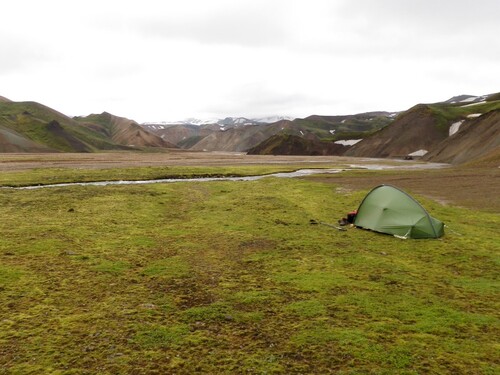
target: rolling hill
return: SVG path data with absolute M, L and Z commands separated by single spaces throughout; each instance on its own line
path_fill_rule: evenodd
M 95 118 L 103 121 L 95 123 L 73 119 L 51 108 L 35 102 L 13 102 L 3 98 L 0 102 L 0 152 L 92 152 L 102 150 L 132 150 L 131 144 L 137 144 L 137 147 L 175 147 L 154 134 L 149 133 L 133 122 L 107 114 L 108 125 L 104 119 Z
M 53 109 L 35 102 L 14 102 L 0 96 L 0 152 L 93 152 L 105 150 L 142 150 L 151 148 L 162 149 L 177 147 L 198 151 L 215 151 L 248 152 L 254 154 L 335 155 L 390 158 L 422 157 L 423 160 L 456 164 L 480 162 L 497 166 L 500 154 L 500 93 L 479 96 L 459 95 L 439 103 L 418 104 L 404 112 L 376 112 L 339 116 L 324 116 L 314 115 L 301 119 L 283 119 L 270 123 L 266 123 L 241 117 L 228 118 L 207 122 L 195 120 L 202 125 L 187 123 L 182 124 L 150 123 L 141 125 L 132 120 L 105 112 L 82 117 L 71 118 Z
M 493 157 L 498 157 L 500 153 L 500 109 L 496 109 L 488 112 L 478 117 L 473 117 L 466 121 L 461 122 L 460 127 L 455 133 L 445 139 L 424 157 L 425 160 L 455 164 L 460 164 Z
M 229 129 L 216 131 L 201 139 L 189 149 L 191 150 L 206 151 L 233 151 L 244 152 L 281 131 L 292 127 L 291 122 L 287 120 L 283 120 L 273 124 L 259 125 L 250 125 L 234 127 Z
M 104 136 L 111 139 L 115 143 L 121 145 L 133 147 L 161 147 L 176 148 L 177 146 L 146 130 L 134 121 L 121 117 L 115 116 L 106 112 L 99 114 L 94 114 L 84 117 L 75 117 L 74 119 L 83 126 Z
M 345 153 L 347 155 L 365 157 L 399 157 L 407 155 L 415 151 L 422 149 L 428 150 L 447 137 L 447 129 L 438 126 L 436 117 L 431 108 L 427 105 L 420 104 L 399 115 L 392 124 L 382 129 L 353 146 Z
M 500 101 L 497 94 L 492 94 L 479 97 L 467 95 L 455 97 L 445 102 L 433 104 L 419 104 L 400 114 L 393 123 L 367 137 L 347 150 L 344 155 L 362 157 L 404 157 L 410 154 L 419 152 L 425 155 L 424 160 L 457 163 L 463 163 L 489 152 L 498 145 L 500 123 L 496 113 L 500 108 Z M 496 140 L 488 143 L 489 147 L 483 147 L 487 139 Z
M 330 142 L 321 141 L 316 139 L 307 139 L 300 136 L 287 134 L 276 134 L 252 148 L 248 150 L 247 154 L 256 155 L 340 155 L 344 153 L 346 146 Z
M 340 116 L 320 116 L 316 115 L 301 119 L 288 120 L 284 119 L 271 123 L 250 124 L 242 122 L 221 120 L 213 124 L 196 126 L 185 124 L 176 125 L 143 123 L 143 127 L 180 147 L 193 150 L 220 151 L 234 151 L 243 152 L 253 148 L 259 144 L 276 135 L 283 134 L 294 135 L 307 140 L 335 141 L 362 137 L 387 125 L 393 121 L 395 113 L 381 112 L 373 112 L 361 114 Z M 277 138 L 283 141 L 289 138 Z
M 50 152 L 54 150 L 33 141 L 27 138 L 13 130 L 2 126 L 0 126 L 0 152 L 9 153 L 22 152 L 20 153 L 31 152 Z

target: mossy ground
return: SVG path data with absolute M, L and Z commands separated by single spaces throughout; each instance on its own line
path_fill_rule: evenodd
M 43 185 L 67 183 L 80 182 L 118 180 L 127 180 L 132 181 L 143 180 L 166 179 L 172 178 L 181 179 L 204 177 L 251 176 L 283 172 L 291 172 L 301 168 L 307 168 L 311 166 L 296 164 L 289 165 L 241 166 L 234 167 L 230 166 L 226 167 L 171 166 L 159 167 L 132 167 L 93 169 L 47 168 L 39 168 L 22 171 L 4 171 L 0 176 L 0 186 L 11 187 L 19 187 L 33 185 Z M 332 167 L 338 167 L 338 165 L 332 164 Z
M 30 190 L 0 189 L 0 374 L 232 373 L 268 373 L 412 374 L 433 373 L 466 374 L 493 374 L 499 371 L 498 267 L 500 238 L 498 231 L 500 221 L 497 214 L 442 205 L 418 195 L 417 199 L 436 217 L 454 228 L 439 240 L 404 240 L 352 228 L 344 232 L 320 225 L 310 225 L 310 219 L 333 222 L 358 205 L 368 190 L 348 191 L 319 181 L 271 178 L 250 182 L 181 183 L 133 186 L 73 187 Z

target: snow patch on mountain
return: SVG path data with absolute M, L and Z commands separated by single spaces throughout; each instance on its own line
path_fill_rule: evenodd
M 254 118 L 253 120 L 263 123 L 273 123 L 284 120 L 292 121 L 296 118 L 293 117 L 285 116 L 270 116 L 266 117 Z
M 473 102 L 479 97 L 474 96 L 470 96 L 472 97 L 469 97 L 460 101 L 462 103 L 466 103 Z
M 489 95 L 483 95 L 479 96 L 473 95 L 460 95 L 451 98 L 446 101 L 445 102 L 445 103 L 456 104 L 463 104 L 467 105 L 468 103 L 472 103 L 483 102 L 486 100 Z
M 484 100 L 477 102 L 469 104 L 467 104 L 460 107 L 469 107 L 479 105 L 486 103 L 486 101 Z
M 460 126 L 464 123 L 465 120 L 461 120 L 461 121 L 456 122 L 451 125 L 449 129 L 449 136 L 451 136 L 459 131 Z
M 216 123 L 223 126 L 235 126 L 244 125 L 242 126 L 249 125 L 257 125 L 260 123 L 259 122 L 252 119 L 250 119 L 243 117 L 227 117 L 223 119 L 219 119 Z
M 349 140 L 340 140 L 333 142 L 336 144 L 338 144 L 346 146 L 351 146 L 361 141 L 363 139 L 351 139 Z
M 218 123 L 219 120 L 214 118 L 202 119 L 193 118 L 189 118 L 183 121 L 187 124 L 196 125 L 206 125 Z
M 205 119 L 187 118 L 189 119 L 174 121 L 156 121 L 146 122 L 142 123 L 142 125 L 149 126 L 161 126 L 184 125 L 194 125 L 199 126 L 204 125 L 215 124 L 220 120 L 216 119 Z
M 421 150 L 418 150 L 409 154 L 408 155 L 408 156 L 415 157 L 421 157 L 428 153 L 428 151 L 424 149 L 419 149 Z

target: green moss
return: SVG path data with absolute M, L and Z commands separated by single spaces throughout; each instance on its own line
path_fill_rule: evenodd
M 264 304 L 270 301 L 274 298 L 273 294 L 269 291 L 263 291 L 253 290 L 251 291 L 239 291 L 233 294 L 229 297 L 234 303 L 239 304 L 249 305 Z
M 324 305 L 320 301 L 316 300 L 307 300 L 305 301 L 300 301 L 294 302 L 286 306 L 285 310 L 297 315 L 304 317 L 313 317 L 325 315 L 327 311 Z
M 205 306 L 198 306 L 190 308 L 184 311 L 183 314 L 186 320 L 191 322 L 202 321 L 206 322 L 211 321 L 217 321 L 232 320 L 232 310 L 227 304 L 221 303 L 215 303 Z
M 152 277 L 172 278 L 176 278 L 183 277 L 189 274 L 190 269 L 188 263 L 181 257 L 176 256 L 168 258 L 162 259 L 151 263 L 143 270 L 143 274 Z
M 162 184 L 137 186 L 75 187 L 33 190 L 0 190 L 0 367 L 7 373 L 137 373 L 322 373 L 367 374 L 467 373 L 471 369 L 482 374 L 497 373 L 498 343 L 498 214 L 441 205 L 419 196 L 419 200 L 435 217 L 444 219 L 459 235 L 449 232 L 440 240 L 408 241 L 352 228 L 341 232 L 327 226 L 309 224 L 310 219 L 333 222 L 361 201 L 367 191 L 344 191 L 332 184 L 307 180 L 267 178 L 260 181 Z M 203 169 L 152 169 L 136 170 L 145 175 L 163 173 L 203 173 Z M 37 170 L 11 179 L 13 183 L 40 178 Z M 218 170 L 209 168 L 205 172 L 214 174 Z M 116 170 L 110 174 L 132 173 Z
M 131 267 L 128 263 L 121 261 L 113 261 L 103 260 L 96 265 L 92 267 L 95 271 L 114 274 L 115 275 L 121 274 L 123 273 Z
M 189 333 L 189 327 L 184 324 L 179 324 L 170 326 L 153 325 L 139 329 L 135 336 L 134 340 L 142 347 L 152 349 L 178 347 L 184 343 Z
M 23 271 L 19 268 L 0 265 L 0 287 L 4 287 L 8 285 L 16 282 L 19 281 L 23 274 Z

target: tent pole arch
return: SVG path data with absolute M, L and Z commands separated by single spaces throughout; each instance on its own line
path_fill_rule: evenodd
M 358 214 L 354 222 L 356 226 L 384 233 L 401 235 L 398 231 L 382 223 L 392 219 L 383 212 L 397 208 L 398 202 L 403 205 L 405 201 L 414 206 L 414 210 L 421 216 L 418 221 L 414 215 L 409 214 L 407 221 L 402 213 L 400 229 L 407 226 L 408 230 L 406 236 L 413 238 L 438 238 L 443 235 L 443 231 L 438 228 L 444 224 L 438 220 L 433 218 L 419 202 L 409 194 L 395 186 L 384 184 L 374 187 L 363 199 L 358 208 Z M 379 189 L 382 189 L 379 193 L 375 192 Z M 414 234 L 409 234 L 416 230 Z

